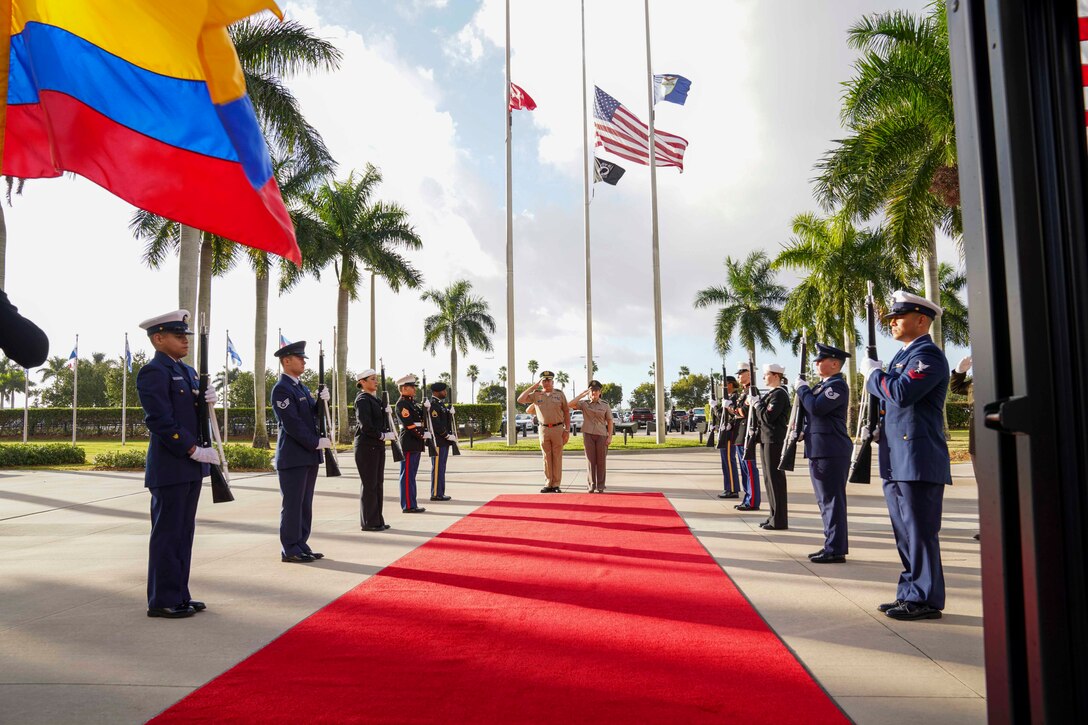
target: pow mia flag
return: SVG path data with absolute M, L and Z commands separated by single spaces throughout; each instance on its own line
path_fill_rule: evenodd
M 614 163 L 600 159 L 595 157 L 594 182 L 602 181 L 611 185 L 615 186 L 624 174 L 626 170 Z

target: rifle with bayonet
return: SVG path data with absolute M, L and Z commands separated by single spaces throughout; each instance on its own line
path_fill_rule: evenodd
M 391 413 L 389 394 L 386 385 L 386 379 L 384 363 L 380 358 L 381 394 L 381 403 L 386 414 L 386 423 L 384 432 L 393 433 L 394 437 L 391 441 L 392 457 L 395 463 L 403 461 L 403 453 L 396 435 L 398 431 L 395 420 Z
M 848 482 L 854 483 L 869 484 L 871 479 L 872 443 L 878 440 L 879 432 L 880 399 L 871 395 L 866 385 L 862 393 L 858 417 L 854 448 L 848 475 Z M 877 360 L 876 335 L 876 320 L 875 301 L 873 295 L 873 283 L 869 282 L 866 303 L 867 332 L 868 336 L 866 351 L 870 360 Z
M 781 458 L 778 465 L 778 469 L 784 471 L 793 471 L 795 467 L 796 452 L 804 422 L 804 411 L 800 403 L 799 396 L 795 392 L 785 443 L 782 450 Z M 800 346 L 799 380 L 805 378 L 807 370 L 807 338 L 803 331 Z
M 201 318 L 199 337 L 198 373 L 199 377 L 198 400 L 198 424 L 201 447 L 213 447 L 213 441 L 220 460 L 220 464 L 210 464 L 211 483 L 213 503 L 228 502 L 235 500 L 229 485 L 229 472 L 227 467 L 225 453 L 220 436 L 213 405 L 205 400 L 210 381 L 208 366 L 208 330 Z
M 320 393 L 325 389 L 325 377 L 323 343 L 319 341 L 319 354 L 317 415 L 318 419 L 317 424 L 319 436 L 329 438 L 329 432 L 332 428 L 329 416 L 329 408 L 325 400 L 320 397 Z M 341 475 L 335 448 L 335 440 L 331 448 L 324 449 L 324 455 L 326 470 L 326 477 L 336 477 Z
M 706 447 L 715 448 L 715 432 L 718 424 L 719 416 L 719 407 L 717 401 L 715 385 L 712 372 L 710 378 L 711 414 L 708 423 L 708 434 L 706 443 Z M 724 381 L 723 377 L 723 398 L 725 394 Z
M 743 460 L 755 460 L 756 457 L 755 452 L 759 436 L 756 430 L 756 422 L 754 409 L 755 405 L 749 402 L 749 407 L 747 419 L 747 424 L 743 455 Z M 749 355 L 749 378 L 748 395 L 758 397 L 759 393 L 758 389 L 755 384 L 755 370 L 754 355 Z
M 423 390 L 423 400 L 426 404 L 423 406 L 424 412 L 425 430 L 430 434 L 426 441 L 428 455 L 433 458 L 438 456 L 437 446 L 434 437 L 434 432 L 431 417 L 431 407 L 428 398 L 426 375 L 423 370 L 422 384 Z

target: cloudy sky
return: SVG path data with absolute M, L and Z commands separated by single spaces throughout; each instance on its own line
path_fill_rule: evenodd
M 814 164 L 842 134 L 838 115 L 842 81 L 849 77 L 855 53 L 846 47 L 845 30 L 863 14 L 898 9 L 921 12 L 925 0 L 656 0 L 650 4 L 654 72 L 680 73 L 694 82 L 686 105 L 660 104 L 656 125 L 689 140 L 683 175 L 670 168 L 658 172 L 665 371 L 668 383 L 681 365 L 703 372 L 721 364 L 712 344 L 713 311 L 691 308 L 696 290 L 723 282 L 724 256 L 742 257 L 755 248 L 777 253 L 795 213 L 817 209 L 810 190 Z M 379 196 L 404 205 L 426 246 L 414 261 L 431 289 L 465 277 L 489 303 L 498 327 L 492 352 L 472 351 L 459 368 L 475 363 L 488 381 L 506 361 L 504 78 L 504 3 L 498 0 L 303 0 L 283 4 L 288 16 L 304 22 L 341 49 L 345 59 L 339 72 L 292 79 L 290 85 L 337 159 L 341 178 L 371 162 L 385 174 Z M 528 380 L 527 360 L 584 379 L 585 314 L 579 1 L 538 2 L 512 2 L 512 78 L 535 98 L 538 110 L 514 113 L 515 316 L 517 379 Z M 126 331 L 137 349 L 151 350 L 137 325 L 142 319 L 177 307 L 177 260 L 151 271 L 141 261 L 142 246 L 127 230 L 133 208 L 86 181 L 68 178 L 32 182 L 5 212 L 8 228 L 7 291 L 19 308 L 49 332 L 52 355 L 68 356 L 78 332 L 81 356 L 97 351 L 120 356 Z M 594 349 L 602 380 L 620 382 L 626 392 L 645 380 L 654 352 L 648 168 L 624 162 L 627 174 L 616 188 L 598 184 L 591 204 Z M 645 42 L 642 3 L 631 0 L 590 0 L 585 4 L 589 85 L 597 84 L 645 120 Z M 411 291 L 396 295 L 378 283 L 378 350 L 392 376 L 426 369 L 429 378 L 449 369 L 448 350 L 422 351 L 422 323 L 431 307 Z M 279 327 L 290 340 L 331 341 L 337 291 L 331 273 L 270 301 L 270 343 Z M 223 358 L 223 331 L 228 329 L 247 367 L 253 356 L 254 279 L 244 265 L 213 282 L 213 360 Z M 349 367 L 364 368 L 369 357 L 368 288 L 350 310 Z M 786 347 L 759 355 L 795 367 Z M 941 257 L 958 265 L 955 251 L 946 244 Z M 885 360 L 895 343 L 882 341 Z

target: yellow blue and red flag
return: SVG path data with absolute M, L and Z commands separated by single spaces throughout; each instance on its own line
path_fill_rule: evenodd
M 228 25 L 265 9 L 281 15 L 273 0 L 0 0 L 0 36 L 0 83 L 7 82 L 0 95 L 0 120 L 3 174 L 26 178 L 57 177 L 67 170 L 84 176 L 138 208 L 301 263 L 293 225 L 275 180 L 268 149 L 248 95 L 238 58 L 227 31 Z

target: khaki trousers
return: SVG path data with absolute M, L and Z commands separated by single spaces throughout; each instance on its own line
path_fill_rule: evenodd
M 583 433 L 585 453 L 588 465 L 588 474 L 587 478 L 589 491 L 604 491 L 605 487 L 607 444 L 608 437 L 604 435 Z
M 540 445 L 542 452 L 544 467 L 544 473 L 548 487 L 559 488 L 562 480 L 562 469 L 563 435 L 565 430 L 562 426 L 540 427 Z

